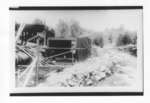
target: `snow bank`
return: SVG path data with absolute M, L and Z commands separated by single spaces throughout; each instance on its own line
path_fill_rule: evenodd
M 63 71 L 59 72 L 52 72 L 48 74 L 48 77 L 45 82 L 38 85 L 39 86 L 43 87 L 48 86 L 62 86 L 67 87 L 92 86 L 130 86 L 135 85 L 136 77 L 137 77 L 136 72 L 136 57 L 130 55 L 126 53 L 119 51 L 115 50 L 117 49 L 108 48 L 104 48 L 94 47 L 94 49 L 96 53 L 87 60 L 83 62 L 76 63 L 76 64 L 70 67 L 64 69 Z

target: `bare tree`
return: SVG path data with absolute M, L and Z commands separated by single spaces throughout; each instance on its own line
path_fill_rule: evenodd
M 63 20 L 59 20 L 59 24 L 58 22 L 56 30 L 58 35 L 63 38 L 68 36 L 69 34 L 69 28 L 68 24 L 64 21 Z
M 35 19 L 33 22 L 33 24 L 42 24 L 40 25 L 44 24 L 42 25 L 46 24 L 40 19 Z
M 70 28 L 71 36 L 74 37 L 79 37 L 77 36 L 81 35 L 81 33 L 82 31 L 80 26 L 78 22 L 73 20 L 72 19 Z

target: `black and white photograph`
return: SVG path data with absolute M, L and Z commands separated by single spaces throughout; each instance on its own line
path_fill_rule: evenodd
M 80 93 L 78 92 L 87 93 L 123 92 L 143 92 L 143 30 L 142 7 L 128 8 L 109 8 L 105 7 L 89 8 L 79 8 L 77 7 L 72 9 L 67 7 L 62 9 L 58 7 L 54 8 L 50 7 L 45 9 L 35 8 L 20 8 L 20 9 L 12 7 L 9 11 L 10 17 L 10 22 L 11 50 L 11 67 L 10 74 L 11 76 L 10 81 L 11 89 L 11 93 Z

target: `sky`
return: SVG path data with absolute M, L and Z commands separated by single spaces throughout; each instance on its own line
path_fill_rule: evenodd
M 70 20 L 74 20 L 78 21 L 81 27 L 86 29 L 98 32 L 105 30 L 106 28 L 108 29 L 115 28 L 119 28 L 121 24 L 125 28 L 132 31 L 137 31 L 140 27 L 141 29 L 142 21 L 142 10 L 82 10 L 64 10 L 53 10 L 55 11 L 49 10 L 39 10 L 31 11 L 33 10 L 28 11 L 11 11 L 11 15 L 17 23 L 31 23 L 36 19 L 40 19 L 46 23 L 49 27 L 56 28 L 56 26 L 58 23 L 60 19 L 62 19 L 69 22 Z

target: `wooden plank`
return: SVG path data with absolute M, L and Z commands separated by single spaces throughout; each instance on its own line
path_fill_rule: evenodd
M 19 28 L 15 39 L 16 41 L 16 43 L 22 33 L 23 30 L 25 26 L 25 24 L 21 24 Z
M 32 63 L 30 68 L 28 69 L 30 69 L 23 84 L 23 87 L 25 87 L 29 81 L 31 77 L 31 73 L 32 73 L 35 67 L 36 61 L 37 63 L 37 58 L 35 58 L 35 59 Z

